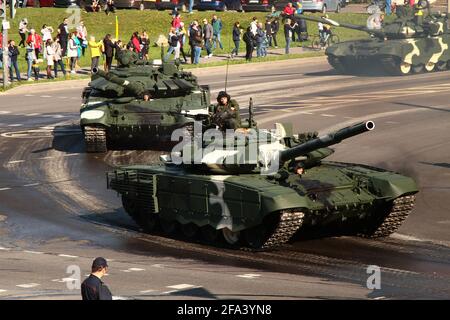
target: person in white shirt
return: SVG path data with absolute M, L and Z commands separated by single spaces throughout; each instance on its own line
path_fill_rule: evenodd
M 51 40 L 52 38 L 52 34 L 54 31 L 52 27 L 44 24 L 41 30 L 43 44 L 44 42 L 45 44 L 47 40 Z
M 54 79 L 54 77 L 52 75 L 52 69 L 54 65 L 55 55 L 55 50 L 53 46 L 53 43 L 51 39 L 48 39 L 45 43 L 45 56 L 47 63 L 47 78 L 50 79 Z

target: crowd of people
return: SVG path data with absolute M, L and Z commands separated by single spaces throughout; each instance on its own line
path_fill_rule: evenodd
M 19 24 L 18 33 L 21 40 L 17 45 L 14 40 L 9 40 L 7 49 L 9 58 L 6 64 L 10 71 L 10 80 L 14 82 L 14 72 L 18 81 L 22 80 L 18 62 L 22 48 L 27 66 L 26 75 L 28 81 L 38 80 L 41 69 L 45 67 L 47 79 L 57 78 L 59 73 L 65 76 L 69 73 L 74 75 L 80 68 L 80 59 L 89 53 L 91 60 L 91 70 L 99 67 L 101 56 L 104 62 L 103 67 L 107 72 L 111 67 L 114 59 L 120 50 L 131 50 L 137 53 L 141 59 L 149 59 L 149 52 L 151 45 L 148 31 L 134 32 L 126 43 L 114 38 L 109 34 L 99 41 L 92 35 L 88 36 L 88 31 L 82 20 L 73 30 L 69 30 L 68 19 L 64 19 L 57 28 L 44 24 L 39 32 L 35 28 L 31 27 L 27 19 L 23 18 Z M 203 50 L 205 59 L 212 57 L 216 49 L 224 49 L 221 37 L 224 26 L 221 19 L 215 13 L 210 19 L 194 20 L 186 26 L 179 11 L 174 9 L 168 34 L 163 43 L 156 42 L 159 46 L 163 45 L 167 46 L 167 51 L 162 55 L 163 60 L 169 61 L 173 53 L 173 59 L 181 63 L 199 64 Z M 280 30 L 280 17 L 267 18 L 263 24 L 255 16 L 249 23 L 249 27 L 244 30 L 238 20 L 234 23 L 231 36 L 234 46 L 229 57 L 234 58 L 240 54 L 242 40 L 245 44 L 245 59 L 250 61 L 256 49 L 256 57 L 266 57 L 268 47 L 278 48 L 277 34 Z M 301 8 L 293 8 L 292 4 L 288 4 L 283 12 L 284 34 L 286 41 L 286 47 L 285 51 L 288 55 L 291 42 L 297 37 L 297 41 L 306 40 L 301 37 L 302 27 L 293 19 L 288 18 L 296 13 L 301 13 Z M 113 0 L 108 0 L 104 8 L 107 14 L 115 10 Z M 92 10 L 98 12 L 101 8 L 96 6 L 94 0 Z M 3 49 L 0 42 L 0 54 Z M 0 68 L 4 63 L 0 60 Z

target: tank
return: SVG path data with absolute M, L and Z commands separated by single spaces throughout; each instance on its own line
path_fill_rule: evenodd
M 131 145 L 135 148 L 163 143 L 169 141 L 173 130 L 183 127 L 189 128 L 194 120 L 208 119 L 208 110 L 210 103 L 210 94 L 208 86 L 198 85 L 196 77 L 189 72 L 183 72 L 175 63 L 158 63 L 154 61 L 149 62 L 137 59 L 132 52 L 126 52 L 120 54 L 117 68 L 108 72 L 96 69 L 92 73 L 92 78 L 87 88 L 84 89 L 82 96 L 83 101 L 80 111 L 80 125 L 84 135 L 87 152 L 105 152 L 109 149 Z
M 392 22 L 388 22 L 380 27 L 375 21 L 381 13 L 375 13 L 368 19 L 367 26 L 363 26 L 340 22 L 331 19 L 314 17 L 307 15 L 300 15 L 303 19 L 322 23 L 337 27 L 349 28 L 366 32 L 372 37 L 366 39 L 347 41 L 334 44 L 328 47 L 325 52 L 328 58 L 330 65 L 340 73 L 351 73 L 357 70 L 366 70 L 370 69 L 381 70 L 392 75 L 405 75 L 413 73 L 441 71 L 450 68 L 450 33 L 447 23 L 448 18 L 447 14 L 431 13 L 428 2 L 421 2 L 413 8 L 406 6 L 397 6 L 396 17 Z
M 287 124 L 276 124 L 276 131 L 251 128 L 236 130 L 232 136 L 226 136 L 221 140 L 216 136 L 213 142 L 202 142 L 201 157 L 189 152 L 197 146 L 188 143 L 162 158 L 163 164 L 126 166 L 107 173 L 107 188 L 116 191 L 121 198 L 125 210 L 146 232 L 180 233 L 187 238 L 200 237 L 207 243 L 251 250 L 262 250 L 274 248 L 312 228 L 321 229 L 337 228 L 348 234 L 374 238 L 388 236 L 397 230 L 413 208 L 417 186 L 412 178 L 393 172 L 365 165 L 335 162 L 324 160 L 335 151 L 329 147 L 347 138 L 373 130 L 375 125 L 372 121 L 367 121 L 321 136 L 314 132 L 292 134 L 292 126 Z

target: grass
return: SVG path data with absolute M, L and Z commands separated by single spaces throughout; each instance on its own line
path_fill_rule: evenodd
M 132 32 L 146 30 L 149 34 L 151 43 L 155 42 L 160 34 L 167 35 L 171 20 L 170 11 L 147 10 L 143 11 L 133 10 L 116 10 L 119 23 L 119 38 L 126 44 L 129 40 Z M 18 43 L 20 39 L 18 32 L 18 24 L 21 19 L 27 17 L 29 24 L 29 28 L 33 28 L 40 32 L 43 24 L 51 25 L 55 30 L 54 37 L 56 33 L 56 29 L 65 17 L 69 17 L 74 13 L 73 9 L 45 8 L 19 8 L 15 19 L 11 21 L 11 28 L 9 32 L 9 37 Z M 229 53 L 233 46 L 231 39 L 231 33 L 233 25 L 236 20 L 240 21 L 242 28 L 246 28 L 254 15 L 261 21 L 265 21 L 266 13 L 240 13 L 232 12 L 218 13 L 207 11 L 205 12 L 196 12 L 192 15 L 182 14 L 182 19 L 186 25 L 195 19 L 201 20 L 205 18 L 211 19 L 213 14 L 217 14 L 222 20 L 224 27 L 222 33 L 223 50 L 217 49 L 214 53 L 221 54 Z M 107 16 L 103 13 L 88 13 L 81 11 L 81 19 L 85 22 L 88 32 L 88 36 L 93 35 L 100 41 L 108 32 L 115 37 L 115 15 Z M 367 18 L 365 14 L 345 13 L 337 14 L 329 13 L 330 18 L 351 23 L 364 25 Z M 368 37 L 366 33 L 349 29 L 340 28 L 333 31 L 340 36 L 341 41 L 345 40 Z M 252 61 L 272 61 L 299 57 L 299 55 L 292 54 L 288 56 L 279 56 L 256 59 Z M 21 71 L 26 70 L 25 49 L 20 47 L 19 67 Z M 90 65 L 90 54 L 88 48 L 86 54 L 80 61 L 80 66 L 85 67 Z M 150 58 L 160 58 L 161 50 L 157 47 L 150 47 Z M 311 36 L 317 34 L 317 23 L 308 22 L 308 32 Z M 285 44 L 281 25 L 278 35 L 279 47 L 283 48 Z M 226 60 L 221 62 L 208 63 L 203 65 L 213 66 L 226 64 Z M 230 61 L 230 63 L 242 63 L 242 61 Z M 74 19 L 69 18 L 69 23 L 73 23 Z M 245 47 L 242 42 L 241 51 Z M 100 61 L 101 66 L 104 61 Z M 319 55 L 315 52 L 314 56 Z M 76 25 L 71 29 L 75 29 Z

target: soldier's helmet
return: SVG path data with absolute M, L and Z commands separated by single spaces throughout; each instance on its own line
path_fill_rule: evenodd
M 217 101 L 220 105 L 221 101 L 222 96 L 223 97 L 227 97 L 228 103 L 231 99 L 231 98 L 229 94 L 224 91 L 220 91 L 217 97 Z

